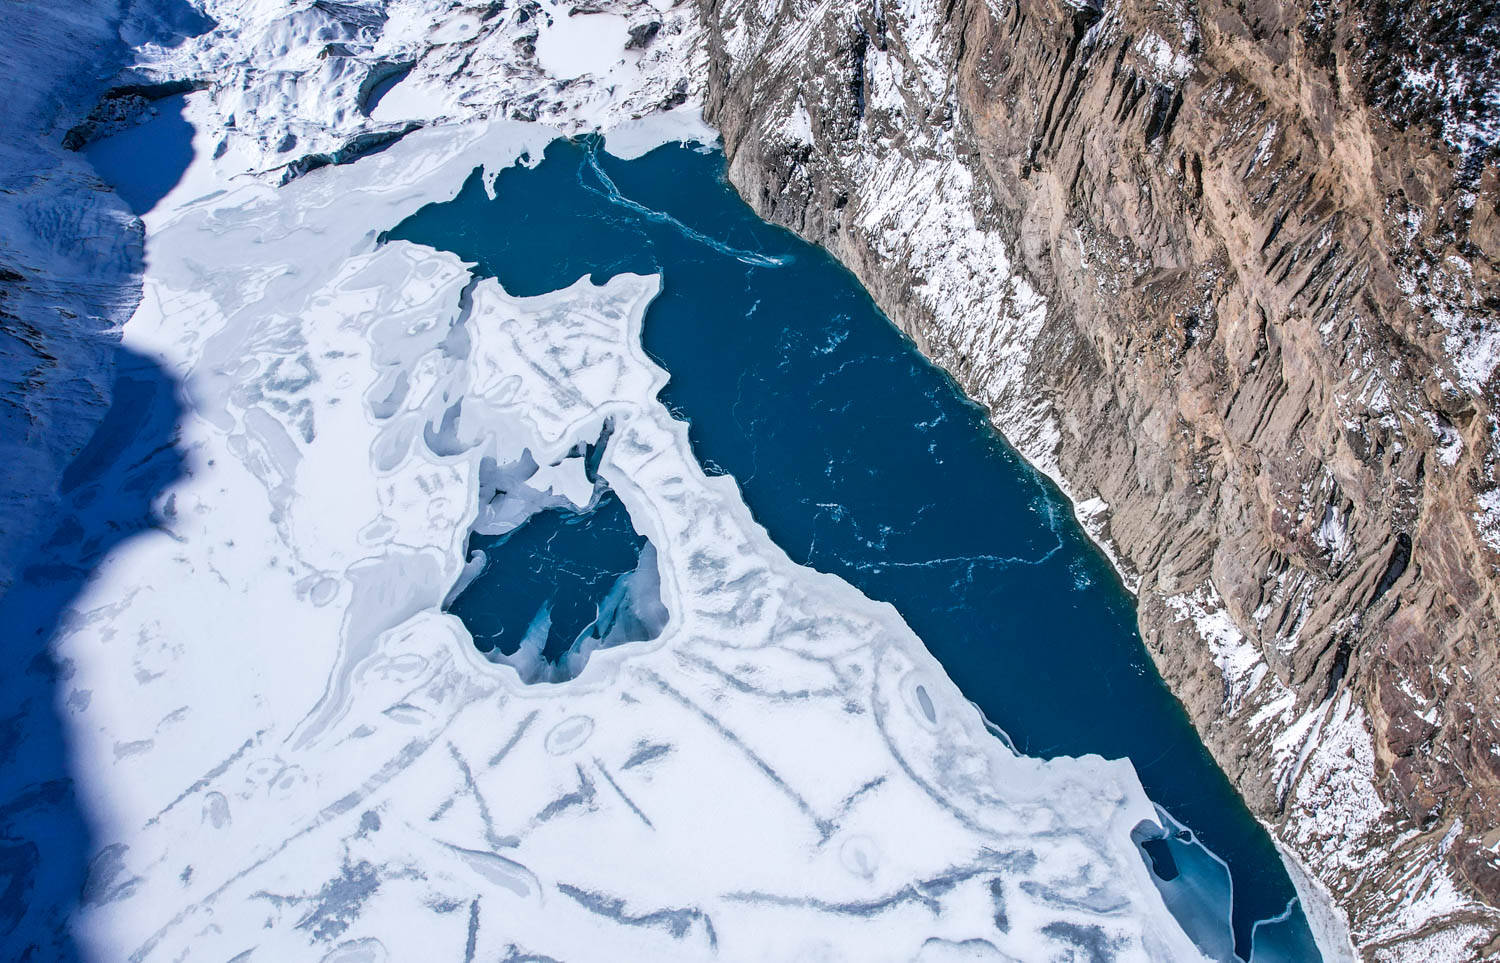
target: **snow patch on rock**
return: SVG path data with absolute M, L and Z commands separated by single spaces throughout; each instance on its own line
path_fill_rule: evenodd
M 1190 621 L 1197 633 L 1207 644 L 1224 679 L 1224 703 L 1227 713 L 1232 716 L 1240 712 L 1249 697 L 1269 675 L 1269 669 L 1257 648 L 1245 638 L 1225 609 L 1222 599 L 1213 585 L 1205 583 L 1190 593 L 1164 597 L 1163 603 L 1175 614 L 1178 621 Z M 1284 687 L 1271 675 L 1272 686 L 1279 690 Z

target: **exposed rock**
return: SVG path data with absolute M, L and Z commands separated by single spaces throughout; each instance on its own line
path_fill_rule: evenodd
M 649 45 L 659 32 L 662 26 L 661 22 L 656 19 L 630 27 L 628 34 L 629 38 L 625 46 L 626 50 L 641 49 Z
M 80 150 L 96 139 L 107 136 L 146 118 L 155 102 L 168 97 L 207 88 L 207 84 L 201 81 L 179 80 L 159 83 L 121 83 L 106 91 L 85 120 L 68 130 L 62 141 L 63 147 L 73 151 Z
M 1496 592 L 1500 542 L 1495 369 L 1500 360 L 1500 215 L 1495 158 L 1500 99 L 1500 14 L 1483 2 L 1119 0 L 1101 8 L 1052 0 L 917 0 L 895 5 L 700 0 L 711 35 L 710 118 L 723 130 L 732 180 L 759 212 L 823 244 L 858 274 L 893 319 L 988 408 L 1009 439 L 1076 497 L 1079 515 L 1139 594 L 1140 627 L 1157 664 L 1252 807 L 1336 898 L 1364 957 L 1468 960 L 1500 948 L 1500 745 Z

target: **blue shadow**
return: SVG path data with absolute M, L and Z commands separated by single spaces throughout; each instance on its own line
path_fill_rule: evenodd
M 70 961 L 82 958 L 71 932 L 79 903 L 104 904 L 125 894 L 132 884 L 117 847 L 99 852 L 75 778 L 64 715 L 89 699 L 70 682 L 75 668 L 54 656 L 53 638 L 105 558 L 125 541 L 159 524 L 153 509 L 166 488 L 182 475 L 185 461 L 175 445 L 182 410 L 173 378 L 153 360 L 121 346 L 116 326 L 139 295 L 142 254 L 139 229 L 123 227 L 118 245 L 79 236 L 75 251 L 83 261 L 102 249 L 95 270 L 69 294 L 68 311 L 17 306 L 46 304 L 54 295 L 11 301 L 11 287 L 45 291 L 61 279 L 33 270 L 0 271 L 0 381 L 8 395 L 0 399 L 1 449 L 43 448 L 57 455 L 34 463 L 63 465 L 74 439 L 90 438 L 63 469 L 36 469 L 47 477 L 18 480 L 19 490 L 57 494 L 51 516 L 38 526 L 19 518 L 0 519 L 16 539 L 5 547 L 18 566 L 0 603 L 0 942 L 0 961 Z M 26 48 L 28 23 L 62 35 L 33 46 L 70 60 L 21 66 L 46 69 L 32 80 L 51 83 L 50 97 L 87 109 L 111 83 L 131 83 L 132 77 L 114 74 L 132 61 L 130 46 L 150 42 L 172 47 L 213 24 L 185 0 L 144 0 L 128 4 L 78 2 L 77 17 L 33 18 L 10 40 Z M 177 182 L 191 157 L 191 136 L 178 99 L 160 102 L 154 120 L 84 151 L 132 212 L 147 210 Z M 56 175 L 56 190 L 76 190 L 79 204 L 116 204 L 109 195 L 90 190 L 66 154 L 66 171 L 54 172 L 57 154 L 37 153 L 37 171 Z M 45 249 L 57 239 L 22 237 L 0 247 Z M 112 384 L 112 397 L 101 418 L 94 385 Z M 6 129 L 7 136 L 53 136 L 40 131 Z
M 113 401 L 87 446 L 64 471 L 60 486 L 62 501 L 55 526 L 0 604 L 0 624 L 7 628 L 0 646 L 0 958 L 12 960 L 71 960 L 80 958 L 70 936 L 70 916 L 80 900 L 102 904 L 125 894 L 132 882 L 122 874 L 118 851 L 107 849 L 94 860 L 92 835 L 77 793 L 60 708 L 88 699 L 88 693 L 70 688 L 73 666 L 55 659 L 50 643 L 58 627 L 106 557 L 127 540 L 158 525 L 154 503 L 184 472 L 184 457 L 175 445 L 182 410 L 173 379 L 154 361 L 121 346 L 114 353 Z
M 153 106 L 156 116 L 142 123 L 88 144 L 83 151 L 98 174 L 115 189 L 133 213 L 139 216 L 152 209 L 179 181 L 193 157 L 192 141 L 193 127 L 183 116 L 185 96 L 177 95 L 160 99 Z

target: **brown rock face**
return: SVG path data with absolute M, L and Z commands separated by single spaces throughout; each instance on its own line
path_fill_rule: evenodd
M 1161 670 L 1252 807 L 1336 898 L 1365 957 L 1470 960 L 1496 950 L 1500 924 L 1500 610 L 1496 596 L 1500 538 L 1496 361 L 1500 361 L 1500 186 L 1494 145 L 1500 117 L 1500 12 L 1488 3 L 1307 0 L 1117 0 L 1100 9 L 1051 0 L 910 0 L 907 4 L 702 1 L 711 45 L 710 118 L 723 130 L 734 183 L 760 212 L 825 245 L 859 275 L 889 314 L 990 410 L 1006 435 L 1077 497 L 1081 516 L 1138 588 L 1140 629 Z

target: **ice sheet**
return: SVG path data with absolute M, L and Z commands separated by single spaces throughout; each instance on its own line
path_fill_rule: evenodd
M 171 490 L 165 528 L 112 555 L 55 644 L 75 668 L 66 704 L 108 878 L 79 916 L 80 937 L 103 956 L 290 959 L 344 953 L 370 959 L 491 958 L 540 953 L 556 959 L 1019 959 L 1107 950 L 1126 960 L 1199 958 L 1157 893 L 1129 835 L 1155 814 L 1127 762 L 1017 757 L 994 736 L 893 609 L 786 558 L 748 514 L 732 478 L 706 476 L 656 393 L 667 375 L 643 354 L 639 327 L 660 280 L 629 274 L 532 298 L 514 298 L 446 253 L 374 239 L 422 203 L 453 195 L 476 164 L 499 167 L 540 149 L 555 132 L 526 124 L 425 130 L 354 166 L 323 169 L 276 190 L 252 184 L 164 212 L 150 235 L 147 294 L 126 339 L 179 375 L 192 411 L 180 430 L 192 473 Z M 598 469 L 653 545 L 667 623 L 656 640 L 599 650 L 570 684 L 525 687 L 510 667 L 486 662 L 442 603 L 464 572 L 463 543 L 503 467 L 553 465 L 599 436 L 607 418 L 615 428 Z

